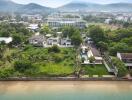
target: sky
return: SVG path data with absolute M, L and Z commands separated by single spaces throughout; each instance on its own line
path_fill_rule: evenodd
M 17 3 L 24 4 L 32 3 L 36 3 L 41 5 L 54 8 L 64 5 L 73 1 L 83 1 L 93 3 L 105 4 L 114 3 L 124 2 L 128 3 L 132 3 L 132 0 L 11 0 Z

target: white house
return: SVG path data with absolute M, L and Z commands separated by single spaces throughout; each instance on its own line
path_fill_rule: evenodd
M 59 45 L 60 40 L 59 40 L 58 36 L 57 38 L 51 38 L 53 37 L 47 39 L 47 45 L 53 45 L 51 46 L 55 45 Z
M 81 58 L 85 58 L 83 65 L 84 64 L 91 64 L 89 60 L 90 57 L 94 57 L 95 59 L 94 64 L 102 64 L 103 58 L 102 59 L 101 55 L 97 49 L 93 46 L 88 46 L 90 47 L 86 46 L 82 46 L 81 49 Z
M 72 45 L 71 39 L 67 38 L 62 38 L 60 41 L 60 45 L 67 47 L 71 47 Z
M 37 30 L 39 28 L 38 25 L 39 24 L 30 24 L 28 27 L 28 29 L 33 30 Z
M 4 41 L 7 45 L 8 44 L 13 41 L 13 38 L 11 37 L 0 37 L 0 42 Z

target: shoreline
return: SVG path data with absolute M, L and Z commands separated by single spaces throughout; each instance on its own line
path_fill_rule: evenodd
M 69 77 L 19 77 L 21 78 L 17 77 L 13 77 L 11 78 L 1 78 L 0 81 L 132 81 L 132 79 L 120 78 L 83 78 Z
M 8 94 L 23 94 L 21 93 L 28 94 L 29 92 L 36 93 L 49 93 L 53 94 L 61 91 L 61 93 L 69 93 L 70 90 L 70 92 L 81 91 L 86 92 L 90 92 L 94 93 L 95 91 L 99 93 L 102 91 L 104 91 L 106 92 L 107 89 L 108 94 L 110 91 L 110 93 L 114 91 L 116 93 L 118 93 L 120 90 L 124 92 L 128 92 L 132 91 L 132 86 L 131 82 L 123 82 L 125 81 L 120 82 L 110 81 L 112 82 L 108 81 L 107 82 L 105 81 L 97 81 L 99 82 L 91 81 L 65 81 L 67 82 L 61 81 L 27 81 L 29 82 L 25 81 L 12 81 L 8 82 L 4 81 L 2 82 L 0 82 L 0 90 L 4 92 L 1 93 Z

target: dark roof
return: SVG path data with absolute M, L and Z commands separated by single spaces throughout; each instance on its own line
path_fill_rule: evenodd
M 94 45 L 91 45 L 90 47 L 93 54 L 93 55 L 97 57 L 101 57 L 101 54 L 100 53 Z
M 132 53 L 120 53 L 122 59 L 132 59 Z
M 31 40 L 36 40 L 40 42 L 43 42 L 45 39 L 43 35 L 35 35 L 30 38 L 28 39 Z

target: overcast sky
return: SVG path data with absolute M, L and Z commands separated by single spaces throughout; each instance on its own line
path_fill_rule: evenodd
M 55 8 L 56 7 L 61 6 L 72 1 L 82 1 L 94 3 L 106 4 L 111 3 L 123 2 L 132 3 L 132 0 L 11 0 L 17 3 L 23 4 L 32 3 L 30 2 L 34 3 L 41 4 L 41 5 Z

